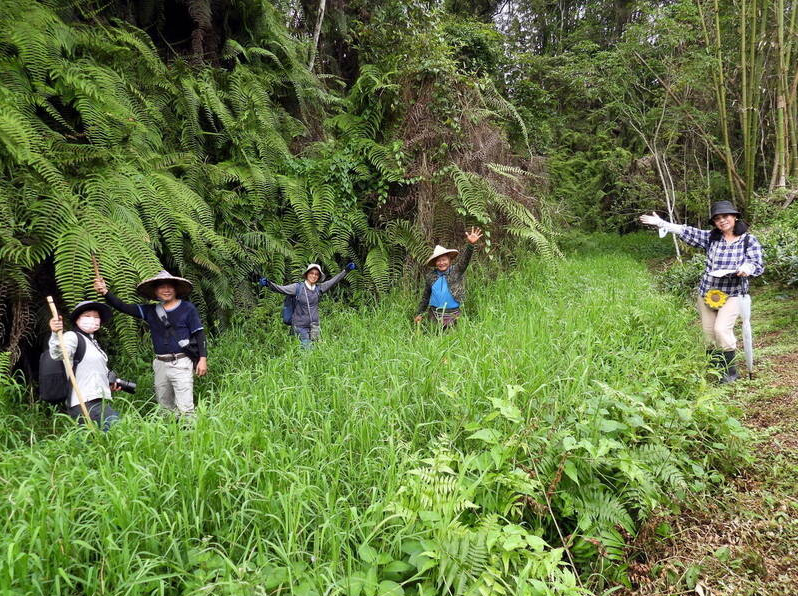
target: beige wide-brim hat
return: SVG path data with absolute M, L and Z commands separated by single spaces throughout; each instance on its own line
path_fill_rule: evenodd
M 454 259 L 459 253 L 459 251 L 455 249 L 448 249 L 440 245 L 436 245 L 431 256 L 427 259 L 426 263 L 428 266 L 432 266 L 437 258 L 443 255 L 447 255 Z
M 154 290 L 162 283 L 169 283 L 173 285 L 177 296 L 181 298 L 187 297 L 191 293 L 193 286 L 191 282 L 184 278 L 173 276 L 164 269 L 155 276 L 140 282 L 137 286 L 137 292 L 144 297 L 153 300 L 158 300 Z
M 319 277 L 318 282 L 325 282 L 326 277 L 321 268 L 321 266 L 315 263 L 310 263 L 306 268 L 303 274 L 303 278 L 305 278 L 310 270 L 315 269 L 319 272 Z

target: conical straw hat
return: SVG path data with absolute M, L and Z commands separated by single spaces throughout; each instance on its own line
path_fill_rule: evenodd
M 443 255 L 449 255 L 452 259 L 458 255 L 459 251 L 455 249 L 448 249 L 440 245 L 436 245 L 431 256 L 427 259 L 426 264 L 429 266 L 434 265 L 435 260 L 439 257 Z
M 167 282 L 173 285 L 177 296 L 181 298 L 187 297 L 191 293 L 193 286 L 191 282 L 184 278 L 173 276 L 165 270 L 161 270 L 156 276 L 145 280 L 137 285 L 137 290 L 139 294 L 146 298 L 153 300 L 157 300 L 155 293 L 155 289 L 162 283 Z

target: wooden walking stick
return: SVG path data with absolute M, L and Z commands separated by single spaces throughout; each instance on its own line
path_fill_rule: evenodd
M 76 394 L 87 425 L 91 425 L 91 419 L 86 404 L 75 377 L 70 357 L 66 349 L 62 330 L 59 330 L 57 333 L 61 349 L 64 366 L 68 377 Z M 58 319 L 59 315 L 53 300 L 51 296 L 47 296 L 47 300 L 53 317 Z

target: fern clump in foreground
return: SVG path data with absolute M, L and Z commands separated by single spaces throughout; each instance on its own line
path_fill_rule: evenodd
M 720 472 L 739 458 L 744 432 L 702 381 L 703 360 L 689 309 L 654 291 L 645 267 L 625 256 L 592 255 L 570 258 L 556 268 L 521 257 L 514 273 L 491 279 L 477 267 L 473 273 L 468 314 L 458 328 L 446 334 L 415 334 L 407 321 L 415 297 L 395 294 L 376 310 L 342 308 L 325 317 L 325 337 L 316 350 L 304 356 L 282 329 L 273 307 L 222 336 L 213 349 L 216 366 L 202 396 L 195 427 L 188 429 L 137 416 L 133 407 L 106 438 L 74 431 L 54 440 L 4 451 L 0 460 L 0 585 L 13 592 L 48 595 L 81 593 L 170 594 L 580 594 L 624 582 L 630 542 L 648 515 L 720 480 Z

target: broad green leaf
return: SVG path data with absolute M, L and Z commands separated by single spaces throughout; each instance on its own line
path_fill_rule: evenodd
M 493 429 L 482 429 L 467 437 L 468 439 L 479 440 L 483 441 L 489 444 L 497 444 L 499 441 L 501 436 L 499 432 Z
M 577 471 L 575 463 L 570 459 L 565 461 L 563 468 L 563 470 L 567 477 L 571 479 L 575 483 L 579 486 L 579 480 Z
M 380 583 L 378 589 L 378 596 L 404 596 L 404 591 L 400 584 L 389 580 L 385 580 Z
M 364 542 L 358 549 L 358 553 L 360 557 L 363 561 L 367 563 L 372 564 L 376 562 L 378 556 L 378 552 L 372 547 Z

